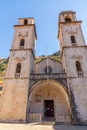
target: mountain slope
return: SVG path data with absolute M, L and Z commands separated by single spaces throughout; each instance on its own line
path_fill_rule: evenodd
M 2 80 L 5 74 L 8 62 L 9 58 L 0 58 L 0 80 Z M 60 55 L 60 51 L 56 51 L 58 52 L 52 53 L 54 54 L 47 56 L 50 57 L 55 60 L 59 62 L 61 62 Z M 47 57 L 43 56 L 38 56 L 40 57 L 36 57 L 35 63 L 37 63 Z

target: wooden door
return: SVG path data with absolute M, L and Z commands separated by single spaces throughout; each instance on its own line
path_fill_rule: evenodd
M 54 117 L 54 101 L 52 100 L 44 100 L 44 113 L 45 117 Z

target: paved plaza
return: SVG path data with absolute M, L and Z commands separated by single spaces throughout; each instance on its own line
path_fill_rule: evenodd
M 0 126 L 0 130 L 87 130 L 87 126 L 79 126 L 65 125 L 45 125 L 31 124 L 15 124 L 1 123 Z

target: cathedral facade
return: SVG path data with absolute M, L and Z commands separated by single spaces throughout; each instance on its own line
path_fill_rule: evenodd
M 57 61 L 49 56 L 43 59 L 36 63 L 35 62 L 35 45 L 37 38 L 36 29 L 35 25 L 34 18 L 20 18 L 18 25 L 13 26 L 15 29 L 12 47 L 10 51 L 10 56 L 8 65 L 4 82 L 4 86 L 0 104 L 0 121 L 3 122 L 23 122 L 21 123 L 32 122 L 51 121 L 68 123 L 79 124 L 87 124 L 87 67 L 87 49 L 81 27 L 82 22 L 77 20 L 75 12 L 71 11 L 64 11 L 59 14 L 58 31 L 58 36 L 60 43 L 60 53 L 61 61 Z

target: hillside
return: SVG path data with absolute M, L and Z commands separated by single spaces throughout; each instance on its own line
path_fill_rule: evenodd
M 54 60 L 58 62 L 61 62 L 60 56 L 50 55 L 52 56 L 47 56 Z M 37 64 L 39 62 L 45 59 L 47 57 L 43 56 L 38 56 L 40 57 L 36 57 L 35 63 Z
M 8 62 L 8 59 L 10 58 L 0 58 L 0 80 L 2 80 L 5 74 Z M 53 54 L 48 56 L 49 57 L 59 62 L 61 62 L 60 55 L 60 51 L 54 53 Z M 36 57 L 35 63 L 37 63 L 47 57 L 43 56 L 38 56 L 40 57 Z
M 5 74 L 8 62 L 8 58 L 0 58 L 0 81 L 2 81 Z

